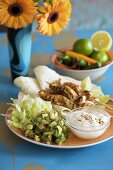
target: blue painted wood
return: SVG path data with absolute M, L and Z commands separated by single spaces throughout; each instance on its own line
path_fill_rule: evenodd
M 32 40 L 31 36 L 32 32 L 32 24 L 31 24 L 27 26 L 27 27 L 15 30 L 16 29 L 8 28 L 8 29 L 7 33 L 9 45 L 9 50 L 10 64 L 11 68 L 12 80 L 19 76 L 27 76 L 30 64 L 31 56 L 31 50 Z
M 80 149 L 65 150 L 48 148 L 43 147 L 28 143 L 28 142 L 24 141 L 10 132 L 0 117 L 0 133 L 4 133 L 4 139 L 1 139 L 1 134 L 0 137 L 0 170 L 45 170 L 52 170 L 50 169 L 57 170 L 113 170 L 113 139 L 110 140 L 102 144 L 88 148 Z M 2 44 L 3 37 L 7 35 L 3 33 L 0 36 L 0 93 L 0 101 L 10 101 L 10 97 L 17 98 L 18 90 L 11 82 L 9 71 L 10 66 L 9 63 L 9 58 L 7 44 Z M 37 57 L 35 56 L 32 63 L 31 62 L 31 67 L 34 67 L 34 65 L 37 65 L 40 58 L 40 54 L 42 54 L 50 56 L 52 52 L 56 49 L 55 42 L 55 37 L 48 37 L 39 35 L 36 33 L 35 41 L 33 41 L 32 55 L 37 53 Z M 112 96 L 113 96 L 113 65 L 104 76 L 104 80 L 100 82 L 96 83 L 102 87 L 103 92 Z M 90 37 L 92 33 L 96 31 L 92 29 L 90 30 L 75 30 L 75 35 L 80 38 L 85 37 Z M 113 38 L 113 29 L 107 29 L 111 34 Z M 45 58 L 43 58 L 42 61 L 45 62 Z M 9 141 L 9 145 L 5 144 Z M 1 125 L 2 121 L 4 125 Z M 70 33 L 67 32 L 65 35 Z M 61 42 L 59 42 L 62 46 Z M 43 167 L 43 169 L 40 168 Z

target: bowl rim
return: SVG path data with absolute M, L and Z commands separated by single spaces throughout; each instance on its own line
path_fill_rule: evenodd
M 56 63 L 52 60 L 55 59 L 55 61 L 57 56 L 54 54 L 59 54 L 60 52 L 59 51 L 55 51 L 50 57 L 50 61 L 52 65 L 56 66 L 56 67 L 65 71 L 74 72 L 92 72 L 102 70 L 106 68 L 111 66 L 113 63 L 113 58 L 111 62 L 106 65 L 99 68 L 94 69 L 80 70 L 67 68 L 63 68 L 56 64 L 54 64 Z M 73 48 L 69 47 L 63 47 L 65 48 L 61 48 L 60 51 L 63 51 L 67 49 L 68 49 L 68 50 Z M 111 50 L 109 51 L 113 53 Z
M 69 124 L 66 125 L 73 130 L 75 130 L 83 132 L 96 132 L 101 130 L 106 129 L 109 127 L 110 123 L 109 121 L 107 124 L 104 124 L 106 125 L 98 129 L 90 130 L 88 130 L 84 129 L 86 130 L 82 129 L 84 130 L 77 128 L 76 128 L 72 126 Z M 88 129 L 88 128 L 87 127 L 87 129 Z
M 91 130 L 93 129 L 89 129 L 92 127 L 85 127 L 85 129 L 78 129 L 80 128 L 84 128 L 84 126 L 76 125 L 75 125 L 69 121 L 71 115 L 72 116 L 73 116 L 77 114 L 78 111 L 78 113 L 84 111 L 85 110 L 89 110 L 93 112 L 95 112 L 95 109 L 91 109 L 93 108 L 89 109 L 82 109 L 77 111 L 76 110 L 74 114 L 73 111 L 69 113 L 66 117 L 66 121 L 67 125 L 68 126 L 74 130 L 74 129 L 80 131 L 90 132 L 94 132 L 100 130 L 101 130 L 108 127 L 110 124 L 110 117 L 107 116 L 107 111 L 106 111 L 102 109 L 98 109 L 96 110 L 102 113 L 102 114 L 109 118 L 105 124 L 100 126 L 96 126 L 94 127 L 98 129 Z

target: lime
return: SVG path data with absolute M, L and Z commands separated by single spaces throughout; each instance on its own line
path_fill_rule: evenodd
M 100 96 L 99 99 L 101 103 L 107 103 L 109 100 L 109 95 L 102 95 L 104 96 Z
M 93 46 L 90 40 L 88 39 L 80 39 L 78 40 L 74 43 L 73 50 L 78 53 L 88 56 L 92 53 L 93 49 Z
M 108 55 L 103 51 L 94 51 L 91 56 L 91 58 L 95 59 L 96 60 L 102 64 L 102 65 L 106 64 L 109 59 Z
M 64 55 L 63 55 L 61 59 L 62 63 L 64 63 L 66 65 L 71 65 L 72 63 L 72 58 L 70 56 Z
M 95 50 L 105 51 L 106 52 L 110 50 L 112 45 L 112 38 L 110 34 L 108 32 L 104 31 L 98 31 L 94 33 L 91 38 L 91 41 Z
M 83 67 L 87 67 L 87 62 L 81 59 L 78 60 L 78 65 L 83 68 Z
M 85 78 L 84 78 L 82 82 L 81 81 L 81 86 L 83 90 L 91 91 L 92 87 L 92 85 L 90 77 L 89 76 Z

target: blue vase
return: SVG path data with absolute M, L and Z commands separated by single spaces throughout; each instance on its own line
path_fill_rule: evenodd
M 9 49 L 10 65 L 12 78 L 12 82 L 16 77 L 22 76 L 26 76 L 28 75 L 29 65 L 30 67 L 31 53 L 32 37 L 32 24 L 31 24 L 26 27 L 19 29 L 16 30 L 11 28 L 8 28 L 7 34 L 8 38 Z

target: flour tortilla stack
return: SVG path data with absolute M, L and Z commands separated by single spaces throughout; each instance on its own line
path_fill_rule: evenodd
M 39 83 L 40 87 L 42 90 L 49 87 L 49 83 L 51 83 L 55 81 L 60 79 L 60 75 L 53 70 L 49 68 L 46 66 L 37 66 L 34 70 L 37 80 Z
M 80 85 L 81 82 L 77 80 L 70 77 L 64 76 L 59 75 L 58 73 L 46 66 L 37 66 L 34 70 L 37 80 L 39 83 L 40 87 L 42 90 L 49 87 L 49 83 L 51 83 L 57 80 L 60 80 L 62 85 L 64 83 L 66 82 L 70 82 Z
M 27 96 L 24 92 L 20 91 L 18 94 L 18 99 L 19 101 L 23 101 L 26 96 Z
M 61 82 L 61 84 L 68 82 L 75 83 L 73 84 L 81 85 L 81 81 L 74 79 L 70 77 L 64 76 L 60 76 Z
M 19 77 L 14 80 L 14 84 L 21 89 L 21 90 L 18 95 L 18 99 L 21 100 L 22 100 L 27 96 L 25 95 L 30 95 L 32 97 L 39 97 L 38 94 L 39 91 L 49 87 L 49 83 L 51 83 L 57 80 L 60 80 L 62 84 L 66 82 L 70 82 L 80 85 L 81 82 L 72 78 L 64 76 L 62 76 L 57 73 L 53 70 L 49 68 L 46 66 L 39 66 L 35 68 L 34 71 L 37 79 L 29 77 L 22 77 L 24 76 Z M 71 112 L 70 111 L 69 109 L 61 106 L 55 105 L 53 103 L 53 107 L 60 113 L 61 113 L 61 115 L 65 117 L 67 113 Z
M 38 96 L 38 93 L 40 90 L 37 80 L 34 78 L 29 77 L 25 77 L 21 76 L 22 77 L 19 77 L 14 80 L 14 84 L 22 90 L 20 91 L 22 91 L 26 94 L 30 95 L 32 97 Z

